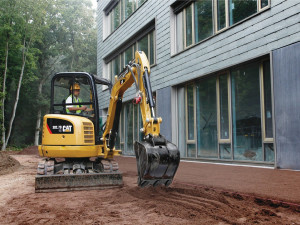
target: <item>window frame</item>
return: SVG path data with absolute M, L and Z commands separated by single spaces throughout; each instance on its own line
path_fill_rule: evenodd
M 139 5 L 139 0 L 134 0 L 134 2 L 132 5 L 132 12 L 126 19 L 125 16 L 125 1 L 127 0 L 118 0 L 118 2 L 112 9 L 111 7 L 109 14 L 108 12 L 108 16 L 105 12 L 103 15 L 108 18 L 108 20 L 104 19 L 103 20 L 104 23 L 109 23 L 105 25 L 109 27 L 108 28 L 109 33 L 105 35 L 102 36 L 106 38 L 104 40 L 120 27 L 123 23 L 133 15 L 141 6 L 145 4 L 148 0 L 144 0 L 141 5 L 140 3 Z M 119 6 L 120 8 L 120 16 L 119 21 L 120 21 L 119 25 L 115 28 L 114 27 L 114 9 Z M 113 1 L 117 1 L 115 0 L 110 0 Z M 104 12 L 106 11 L 104 8 Z M 108 21 L 109 19 L 110 23 Z
M 229 19 L 229 0 L 225 0 L 225 21 L 226 19 L 225 27 L 219 30 L 218 29 L 218 22 L 217 24 L 218 19 L 217 0 L 209 0 L 212 1 L 212 8 L 213 16 L 212 14 L 213 25 L 212 29 L 213 29 L 212 35 L 196 43 L 195 40 L 195 11 L 194 13 L 195 7 L 195 2 L 192 2 L 180 11 L 174 12 L 173 11 L 174 16 L 172 23 L 175 29 L 173 29 L 172 33 L 175 37 L 173 40 L 175 41 L 173 49 L 174 49 L 174 54 L 171 55 L 174 56 L 190 48 L 211 38 L 235 26 L 240 24 L 249 19 L 253 17 L 270 8 L 271 6 L 271 0 L 268 0 L 268 5 L 262 8 L 261 5 L 261 1 L 263 0 L 256 0 L 257 4 L 257 12 L 256 12 L 249 16 L 231 25 L 230 26 Z M 187 46 L 186 43 L 186 28 L 187 30 L 186 23 L 186 8 L 191 6 L 192 8 L 192 44 Z M 181 12 L 182 14 L 182 29 L 183 31 L 182 38 L 177 37 L 177 26 L 178 16 Z M 181 40 L 179 39 L 183 39 L 182 50 L 179 50 L 178 45 L 178 40 Z
M 104 78 L 106 78 L 112 82 L 113 84 L 115 81 L 114 77 L 120 73 L 123 69 L 123 67 L 129 62 L 125 62 L 125 52 L 128 48 L 132 48 L 133 52 L 132 59 L 136 58 L 135 57 L 135 50 L 139 49 L 138 43 L 139 41 L 147 36 L 148 46 L 148 52 L 144 54 L 148 55 L 147 56 L 149 61 L 150 67 L 152 67 L 156 65 L 156 33 L 155 29 L 143 36 L 134 43 L 119 54 L 117 56 L 107 63 L 104 62 L 103 71 L 103 76 L 108 76 Z M 153 60 L 154 60 L 153 64 L 150 64 L 151 55 L 151 51 L 150 47 L 151 45 L 150 41 L 151 39 L 150 35 L 153 34 Z M 114 65 L 117 59 L 118 61 L 120 66 L 117 74 L 113 74 L 114 72 Z M 103 88 L 104 91 L 108 88 Z M 107 73 L 108 75 L 104 74 Z
M 214 7 L 213 5 L 214 11 L 214 18 L 213 16 L 214 20 L 214 35 L 224 31 L 225 30 L 229 28 L 229 0 L 225 0 L 225 27 L 219 30 L 218 29 L 218 25 L 217 20 L 218 22 L 218 18 L 217 1 L 219 0 L 213 0 Z
M 194 7 L 194 3 L 191 3 L 191 4 L 187 6 L 187 7 L 183 9 L 183 36 L 184 34 L 183 40 L 184 42 L 183 49 L 186 49 L 195 44 L 195 24 L 194 19 L 195 21 Z M 186 29 L 187 29 L 186 24 L 186 9 L 189 7 L 191 7 L 192 17 L 192 42 L 191 44 L 187 46 Z
M 241 64 L 236 67 L 231 67 L 234 68 L 243 67 L 255 62 L 257 62 L 259 69 L 259 84 L 260 106 L 261 119 L 262 157 L 262 161 L 256 161 L 236 160 L 234 159 L 233 138 L 232 97 L 232 91 L 231 74 L 230 69 L 220 71 L 209 76 L 210 77 L 216 76 L 216 98 L 217 103 L 216 107 L 217 117 L 217 138 L 218 154 L 217 159 L 224 161 L 230 161 L 251 163 L 260 164 L 262 163 L 267 164 L 274 164 L 274 161 L 266 161 L 266 155 L 265 144 L 273 144 L 274 150 L 274 157 L 276 160 L 276 147 L 274 137 L 274 95 L 272 77 L 272 72 L 270 69 L 271 100 L 272 106 L 272 126 L 273 138 L 266 138 L 265 104 L 264 81 L 264 77 L 263 68 L 264 62 L 268 61 L 272 62 L 270 58 L 264 58 L 262 59 L 253 61 Z M 197 112 L 196 87 L 195 82 L 200 81 L 206 78 L 206 75 L 205 78 L 199 78 L 179 87 L 184 87 L 184 96 L 185 130 L 184 140 L 185 150 L 185 158 L 200 159 L 211 160 L 215 160 L 209 158 L 198 156 L 197 125 Z M 220 110 L 220 76 L 227 76 L 228 100 L 228 119 L 229 139 L 221 139 Z M 193 90 L 193 100 L 194 108 L 193 106 L 194 126 L 194 139 L 189 139 L 189 130 L 188 123 L 189 119 L 188 112 L 188 87 L 192 86 Z M 231 154 L 230 158 L 221 158 L 221 146 L 226 144 L 230 145 Z M 188 145 L 192 145 L 191 144 L 195 145 L 196 151 L 196 155 L 192 157 L 188 157 Z M 179 138 L 179 132 L 177 132 L 177 137 Z

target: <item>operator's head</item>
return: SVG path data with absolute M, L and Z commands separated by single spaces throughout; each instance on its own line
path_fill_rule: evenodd
M 73 95 L 76 97 L 78 97 L 80 92 L 80 85 L 77 83 L 74 84 L 74 85 L 70 87 L 71 92 L 73 90 Z M 73 86 L 74 87 L 74 91 L 73 88 Z

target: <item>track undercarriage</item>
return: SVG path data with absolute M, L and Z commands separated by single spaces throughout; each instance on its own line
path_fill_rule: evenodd
M 40 162 L 38 165 L 37 173 L 35 181 L 35 191 L 38 192 L 70 191 L 75 190 L 83 190 L 100 189 L 117 187 L 121 187 L 123 184 L 122 174 L 119 170 L 118 163 L 109 160 L 105 160 L 101 158 L 96 158 L 95 160 L 91 160 L 88 158 L 81 159 L 71 158 L 66 158 L 65 160 L 59 159 L 51 159 L 47 158 Z

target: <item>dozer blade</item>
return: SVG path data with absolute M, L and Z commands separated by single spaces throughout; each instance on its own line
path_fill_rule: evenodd
M 134 148 L 137 162 L 138 178 L 138 184 L 140 187 L 151 186 L 163 185 L 168 186 L 172 183 L 173 179 L 179 165 L 180 159 L 180 154 L 178 148 L 173 144 L 167 141 L 163 143 L 157 144 L 146 141 L 140 142 L 135 142 Z
M 89 190 L 111 188 L 124 186 L 123 185 L 122 173 L 119 171 L 118 163 L 104 160 L 93 161 L 81 159 L 68 159 L 63 162 L 56 162 L 56 160 L 50 159 L 46 159 L 38 164 L 37 173 L 35 180 L 35 192 L 49 192 L 64 191 L 85 190 Z
M 93 174 L 69 174 L 41 175 L 37 175 L 35 179 L 35 192 L 50 192 L 63 191 L 86 190 L 103 189 L 108 188 L 119 187 L 123 185 L 122 177 L 122 173 L 95 173 Z

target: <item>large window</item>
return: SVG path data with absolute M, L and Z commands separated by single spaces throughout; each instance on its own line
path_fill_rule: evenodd
M 175 31 L 176 39 L 176 52 L 179 52 L 186 48 L 199 42 L 239 22 L 263 9 L 267 8 L 270 4 L 269 0 L 197 0 L 191 1 L 190 5 L 186 0 L 186 4 L 182 3 L 182 1 L 177 1 L 172 5 L 176 20 L 175 26 L 176 32 Z M 180 6 L 185 6 L 181 8 Z
M 273 116 L 272 109 L 272 96 L 270 66 L 269 59 L 237 67 L 200 80 L 179 88 L 177 92 L 178 110 L 178 128 L 180 131 L 178 138 L 178 145 L 186 150 L 181 152 L 181 156 L 189 158 L 207 158 L 229 160 L 267 162 L 274 162 Z M 184 104 L 186 110 L 181 110 Z
M 105 65 L 106 69 L 103 74 L 105 77 L 113 81 L 114 81 L 114 76 L 119 74 L 128 63 L 135 58 L 134 54 L 136 50 L 143 51 L 144 51 L 147 56 L 148 60 L 149 60 L 150 66 L 155 64 L 155 31 L 153 31 L 143 37 L 112 60 L 107 64 Z
M 107 18 L 105 20 L 107 26 L 109 27 L 108 32 L 109 34 L 113 32 L 115 30 L 136 10 L 147 0 L 114 0 L 109 4 L 113 5 L 113 6 L 112 10 L 111 8 L 105 9 L 105 13 Z

